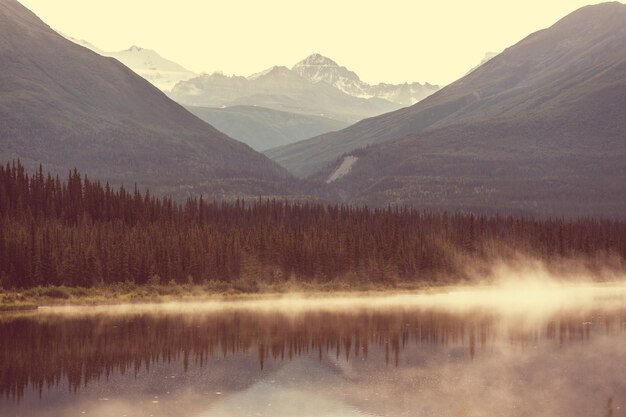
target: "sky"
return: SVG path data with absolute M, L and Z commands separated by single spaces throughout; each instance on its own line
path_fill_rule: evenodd
M 159 54 L 197 72 L 249 75 L 275 65 L 291 66 L 312 53 L 320 53 L 356 72 L 363 80 L 372 83 L 427 82 L 444 85 L 458 79 L 479 63 L 487 52 L 500 52 L 533 32 L 548 27 L 569 13 L 585 5 L 599 3 L 593 0 L 527 0 L 523 1 L 485 0 L 387 0 L 383 1 L 321 0 L 303 2 L 291 0 L 89 0 L 18 0 L 53 28 L 69 36 L 85 40 L 106 51 L 119 51 L 134 45 L 156 50 Z

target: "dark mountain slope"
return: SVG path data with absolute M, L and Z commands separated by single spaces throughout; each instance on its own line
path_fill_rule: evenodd
M 260 194 L 278 192 L 277 183 L 288 175 L 283 169 L 245 145 L 231 139 L 191 114 L 150 84 L 114 59 L 100 56 L 67 40 L 52 30 L 37 17 L 14 0 L 0 0 L 0 160 L 19 158 L 28 165 L 42 164 L 48 169 L 64 173 L 75 166 L 90 176 L 117 182 L 136 183 L 167 192 L 203 183 L 204 190 L 212 190 L 214 180 L 219 193 L 237 193 L 247 178 L 253 178 Z
M 358 158 L 349 171 L 333 182 L 348 201 L 377 205 L 407 204 L 440 209 L 519 212 L 537 215 L 602 215 L 624 217 L 626 210 L 626 45 L 626 4 L 609 3 L 583 8 L 558 22 L 551 28 L 535 33 L 422 104 L 379 118 L 374 126 L 379 132 L 384 126 L 400 135 L 411 128 L 421 131 L 352 153 Z M 330 180 L 342 160 L 316 175 L 321 180 Z M 355 126 L 342 132 L 345 136 Z

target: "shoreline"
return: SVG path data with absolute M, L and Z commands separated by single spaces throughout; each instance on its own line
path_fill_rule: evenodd
M 124 284 L 112 286 L 88 288 L 76 287 L 37 287 L 29 289 L 0 290 L 0 312 L 33 311 L 41 307 L 112 306 L 142 304 L 163 304 L 175 302 L 186 303 L 249 300 L 269 300 L 282 298 L 286 296 L 296 296 L 300 298 L 336 298 L 350 296 L 375 296 L 387 293 L 402 294 L 428 293 L 463 286 L 463 283 L 429 283 L 414 284 L 400 283 L 393 285 L 370 284 L 356 285 L 349 285 L 341 283 L 320 284 L 272 285 L 261 288 L 245 289 L 228 288 L 223 290 L 204 285 L 160 285 L 128 286 Z
M 206 285 L 177 285 L 128 287 L 123 284 L 116 286 L 87 288 L 73 287 L 39 287 L 26 290 L 0 290 L 0 314 L 5 313 L 36 311 L 42 308 L 63 307 L 93 307 L 155 305 L 164 305 L 178 303 L 186 304 L 246 302 L 280 300 L 287 298 L 336 300 L 342 298 L 374 298 L 389 295 L 401 296 L 410 295 L 440 294 L 458 290 L 494 289 L 500 286 L 495 282 L 430 282 L 426 283 L 397 283 L 393 285 L 368 284 L 353 286 L 336 283 L 327 284 L 285 285 L 266 286 L 254 291 L 245 291 L 230 289 L 220 292 Z M 589 285 L 609 287 L 614 286 L 624 287 L 624 280 L 609 281 L 553 281 L 546 284 L 573 286 Z M 518 287 L 523 290 L 524 285 Z

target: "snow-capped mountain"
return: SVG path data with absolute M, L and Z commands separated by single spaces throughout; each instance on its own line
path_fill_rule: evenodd
M 283 66 L 274 66 L 246 77 L 238 76 L 227 76 L 217 73 L 195 77 L 175 85 L 169 94 L 175 100 L 186 105 L 210 107 L 224 107 L 236 105 L 259 106 L 295 113 L 321 116 L 353 123 L 360 120 L 411 105 L 437 91 L 440 87 L 425 83 L 383 84 L 371 85 L 361 80 L 356 73 L 319 54 L 312 54 L 289 69 Z
M 382 83 L 375 85 L 371 85 L 361 80 L 356 73 L 338 64 L 331 59 L 316 53 L 309 56 L 295 65 L 292 70 L 301 76 L 315 83 L 320 82 L 325 82 L 350 95 L 363 98 L 379 98 L 405 106 L 412 105 L 437 91 L 439 87 L 428 83 L 424 84 L 417 83 L 391 84 Z
M 76 39 L 58 32 L 67 39 L 91 50 L 101 55 L 115 58 L 139 75 L 146 79 L 158 88 L 164 91 L 168 91 L 172 89 L 176 83 L 190 79 L 198 75 L 178 64 L 159 55 L 156 51 L 135 46 L 130 47 L 129 49 L 117 52 L 107 52 L 100 49 L 87 41 Z
M 160 56 L 156 51 L 135 46 L 132 47 L 124 51 L 109 53 L 107 55 L 115 58 L 162 90 L 167 91 L 171 90 L 175 84 L 181 81 L 187 80 L 197 75 L 176 63 Z
M 369 98 L 373 96 L 369 92 L 369 85 L 361 80 L 356 73 L 347 69 L 346 67 L 340 66 L 333 60 L 316 53 L 309 56 L 295 65 L 292 70 L 301 76 L 313 82 L 318 82 L 322 81 L 334 86 L 344 92 L 355 97 Z
M 397 109 L 399 105 L 386 100 L 356 97 L 346 93 L 325 82 L 313 82 L 284 66 L 275 66 L 247 77 L 239 76 L 226 76 L 219 73 L 201 75 L 175 85 L 169 94 L 174 100 L 186 105 L 208 107 L 226 107 L 238 105 L 257 106 L 293 113 L 320 116 L 352 123 L 365 118 Z

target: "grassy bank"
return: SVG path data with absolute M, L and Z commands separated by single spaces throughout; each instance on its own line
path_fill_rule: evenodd
M 161 303 L 175 301 L 200 301 L 205 300 L 263 298 L 288 294 L 296 294 L 307 296 L 354 293 L 374 293 L 388 291 L 406 291 L 427 290 L 441 285 L 426 283 L 392 283 L 386 284 L 372 283 L 349 284 L 341 282 L 319 283 L 301 283 L 288 281 L 276 284 L 271 284 L 252 282 L 211 282 L 201 285 L 190 284 L 148 285 L 137 286 L 131 283 L 124 283 L 108 286 L 102 286 L 90 288 L 54 286 L 20 289 L 0 290 L 0 311 L 13 311 L 34 309 L 38 306 L 91 305 L 123 304 L 134 303 Z

